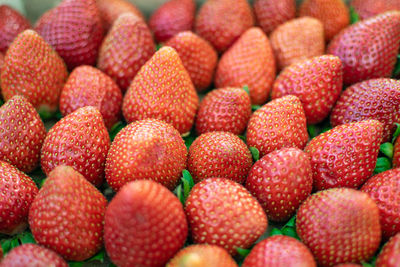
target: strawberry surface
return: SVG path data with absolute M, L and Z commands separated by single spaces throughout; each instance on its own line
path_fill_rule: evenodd
M 393 10 L 400 10 L 400 1 L 398 0 L 353 0 L 351 1 L 351 5 L 355 10 L 358 15 L 359 15 L 360 19 L 365 19 L 378 15 L 378 14 Z
M 124 13 L 132 13 L 136 15 L 144 20 L 144 16 L 140 10 L 132 3 L 126 0 L 97 0 L 97 5 L 105 32 L 107 32 L 118 17 Z
M 376 267 L 397 267 L 400 260 L 400 233 L 391 238 L 383 247 L 383 248 L 377 258 L 376 263 Z

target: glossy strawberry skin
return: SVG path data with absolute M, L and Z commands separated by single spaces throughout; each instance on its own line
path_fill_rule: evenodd
M 339 263 L 368 261 L 372 257 L 379 246 L 381 238 L 381 228 L 379 222 L 379 210 L 376 204 L 366 193 L 347 188 L 335 188 L 318 192 L 309 197 L 300 207 L 297 213 L 296 222 L 296 230 L 303 243 L 310 249 L 320 266 L 331 266 Z
M 101 71 L 91 66 L 84 65 L 78 67 L 73 70 L 63 88 L 60 98 L 60 110 L 64 117 L 65 116 L 82 107 L 89 106 L 94 106 L 100 111 L 106 126 L 109 129 L 119 120 L 121 116 L 122 94 L 118 86 L 111 78 Z
M 389 240 L 384 246 L 377 258 L 376 263 L 376 267 L 397 267 L 400 260 L 400 233 L 398 233 Z
M 124 13 L 130 12 L 136 15 L 140 18 L 145 19 L 143 15 L 139 9 L 132 3 L 126 0 L 97 0 L 97 5 L 105 32 L 107 32 L 118 17 Z
M 351 1 L 351 5 L 355 10 L 358 15 L 359 15 L 360 19 L 367 19 L 369 18 L 388 11 L 395 10 L 400 10 L 400 1 L 398 0 L 353 0 Z
M 129 183 L 122 188 L 112 200 L 107 208 L 105 218 L 104 237 L 106 250 L 112 261 L 117 265 L 122 267 L 129 266 L 147 266 L 151 267 L 164 266 L 169 259 L 182 247 L 186 239 L 188 232 L 188 226 L 182 205 L 176 196 L 171 193 L 168 189 L 158 183 L 148 180 L 140 180 Z
M 382 14 L 364 21 L 361 21 L 348 27 L 335 36 L 328 46 L 327 53 L 335 55 L 339 57 L 343 63 L 344 81 L 345 84 L 351 84 L 373 78 L 390 77 L 394 68 L 400 44 L 400 12 L 393 11 Z

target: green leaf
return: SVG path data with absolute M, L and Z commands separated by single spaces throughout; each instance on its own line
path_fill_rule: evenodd
M 239 255 L 244 258 L 249 254 L 251 250 L 249 249 L 245 249 L 237 247 L 236 249 Z
M 317 136 L 318 134 L 318 129 L 316 125 L 308 125 L 307 128 L 309 135 L 311 139 Z
M 24 232 L 19 238 L 19 239 L 21 243 L 21 244 L 25 244 L 29 243 L 36 244 L 36 242 L 31 232 Z
M 187 180 L 188 182 L 189 180 L 190 189 L 194 186 L 194 182 L 192 177 L 189 171 L 185 169 L 182 171 L 183 177 L 183 179 Z
M 68 262 L 69 267 L 82 267 L 83 266 L 85 262 L 76 262 L 70 261 L 72 262 Z
M 163 47 L 164 46 L 163 43 L 158 43 L 156 46 L 156 51 L 157 51 Z
M 94 261 L 98 261 L 102 263 L 104 262 L 105 256 L 105 251 L 103 248 L 102 250 L 92 257 L 85 261 L 87 262 Z
M 295 228 L 296 226 L 296 215 L 292 217 L 284 226 L 285 227 L 291 227 Z
M 350 20 L 351 24 L 353 24 L 359 21 L 360 19 L 359 15 L 358 15 L 353 6 L 350 6 Z
M 283 235 L 292 237 L 297 239 L 300 240 L 300 239 L 297 234 L 296 229 L 292 227 L 286 227 L 285 229 L 285 227 L 281 230 L 283 234 Z
M 113 125 L 109 132 L 110 140 L 113 141 L 115 137 L 119 132 L 120 131 L 127 125 L 125 122 L 119 121 Z
M 270 236 L 280 235 L 284 235 L 283 234 L 281 230 L 277 228 L 273 228 L 270 233 Z
M 394 69 L 392 73 L 392 77 L 395 78 L 399 76 L 400 74 L 400 53 L 398 56 L 397 54 L 397 59 Z
M 2 99 L 0 97 L 0 105 L 1 107 L 4 103 Z
M 242 135 L 238 135 L 238 136 L 242 141 L 246 143 L 246 137 Z
M 184 137 L 183 138 L 185 142 L 185 144 L 188 150 L 189 148 L 196 138 L 194 131 L 191 131 L 190 134 Z
M 245 90 L 247 94 L 251 95 L 250 94 L 249 88 L 246 84 L 243 88 L 243 90 Z
M 258 149 L 254 147 L 250 147 L 249 149 L 253 157 L 254 161 L 258 161 L 260 157 L 259 152 L 259 150 Z
M 251 108 L 252 106 L 252 111 L 255 111 L 261 108 L 263 106 L 259 105 L 252 105 Z
M 13 238 L 11 241 L 10 251 L 11 250 L 14 248 L 18 247 L 20 244 L 18 238 Z
M 380 148 L 380 152 L 382 153 L 389 158 L 392 159 L 393 155 L 393 144 L 388 142 L 381 144 Z
M 185 203 L 185 200 L 183 191 L 182 186 L 183 185 L 179 185 L 176 190 L 176 193 L 178 198 L 184 207 Z
M 362 262 L 362 266 L 365 267 L 374 267 L 374 265 L 366 262 Z
M 1 245 L 3 252 L 4 255 L 8 253 L 11 249 L 11 243 L 12 239 L 4 239 L 6 240 L 2 240 Z
M 50 112 L 47 110 L 39 110 L 39 113 L 38 111 L 40 118 L 41 116 L 42 121 L 47 121 L 54 118 L 55 113 L 54 112 Z
M 389 159 L 385 157 L 379 157 L 377 160 L 376 166 L 374 170 L 374 174 L 376 174 L 389 170 L 391 167 L 391 163 Z
M 395 133 L 393 134 L 392 143 L 393 144 L 394 144 L 397 138 L 400 134 L 400 125 L 399 123 L 395 123 L 396 127 Z

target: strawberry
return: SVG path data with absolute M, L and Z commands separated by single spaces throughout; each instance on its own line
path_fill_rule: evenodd
M 222 56 L 218 64 L 215 76 L 215 84 L 218 88 L 227 87 L 242 87 L 246 85 L 249 87 L 250 95 L 253 104 L 262 104 L 266 102 L 276 74 L 274 55 L 267 37 L 260 28 L 254 27 L 244 32 L 241 36 Z
M 27 29 L 31 28 L 30 22 L 22 15 L 17 11 L 10 7 L 6 5 L 0 5 L 0 51 L 5 53 L 7 49 L 17 35 Z
M 89 181 L 96 186 L 100 186 L 103 181 L 105 164 L 107 155 L 110 145 L 110 140 L 109 135 L 103 121 L 100 111 L 96 108 L 91 106 L 80 108 L 58 121 L 49 131 L 45 139 L 41 152 L 41 166 L 43 171 L 48 175 L 57 165 L 68 165 L 72 167 L 81 174 Z
M 151 16 L 149 20 L 149 26 L 152 31 L 157 42 L 164 42 L 166 41 L 178 33 L 184 31 L 188 31 L 192 30 L 194 21 L 196 5 L 193 0 L 169 0 L 160 6 Z
M 376 267 L 397 267 L 400 260 L 400 233 L 398 233 L 389 240 L 384 246 L 382 250 L 378 256 L 376 262 Z
M 272 100 L 287 95 L 296 95 L 301 100 L 307 120 L 307 124 L 314 124 L 323 121 L 329 114 L 340 94 L 342 89 L 342 64 L 338 57 L 330 55 L 323 55 L 299 62 L 294 63 L 283 70 L 275 81 L 272 88 L 271 96 Z
M 208 132 L 198 137 L 192 144 L 189 149 L 188 160 L 187 162 L 189 171 L 192 175 L 195 182 L 198 182 L 207 178 L 214 177 L 220 177 L 230 179 L 239 183 L 243 183 L 246 179 L 252 165 L 252 157 L 250 152 L 246 145 L 239 137 L 232 133 L 228 132 Z
M 393 155 L 392 164 L 394 168 L 399 167 L 400 167 L 400 138 L 397 138 L 394 145 L 394 151 Z
M 195 32 L 211 43 L 218 52 L 223 52 L 238 38 L 249 28 L 254 25 L 254 17 L 250 6 L 246 0 L 207 0 L 201 7 L 195 20 Z
M 11 250 L 7 255 L 0 263 L 0 267 L 22 267 L 31 266 L 38 267 L 43 266 L 64 267 L 68 267 L 67 262 L 55 252 L 51 250 L 35 244 L 24 244 Z
M 4 161 L 8 162 L 24 172 L 31 172 L 38 166 L 40 155 L 40 151 L 46 135 L 46 130 L 43 123 L 34 107 L 29 103 L 25 97 L 16 95 L 0 107 L 0 159 Z
M 351 5 L 355 10 L 358 15 L 359 15 L 360 19 L 365 19 L 378 15 L 378 14 L 393 10 L 400 10 L 400 1 L 398 0 L 353 0 L 351 1 Z
M 345 84 L 351 84 L 373 78 L 390 77 L 394 68 L 400 45 L 400 12 L 393 11 L 382 14 L 364 21 L 361 21 L 348 27 L 335 36 L 328 46 L 327 53 L 335 55 L 339 57 L 343 64 L 343 78 Z
M 78 67 L 73 70 L 63 88 L 60 98 L 60 110 L 64 117 L 65 116 L 82 107 L 89 106 L 93 106 L 98 108 L 102 115 L 105 125 L 109 129 L 119 120 L 121 116 L 122 94 L 119 88 L 112 79 L 101 71 L 91 66 L 84 65 Z
M 310 249 L 320 266 L 330 266 L 341 263 L 366 261 L 372 257 L 379 246 L 381 238 L 381 229 L 379 221 L 379 210 L 376 204 L 366 193 L 348 188 L 336 188 L 318 192 L 310 196 L 299 208 L 296 219 L 296 230 L 303 243 Z
M 98 61 L 98 68 L 102 70 L 117 82 L 123 93 L 128 88 L 132 80 L 142 66 L 155 52 L 155 45 L 152 38 L 151 33 L 147 25 L 141 18 L 134 14 L 129 13 L 127 14 L 123 14 L 116 19 L 112 27 L 106 36 L 101 46 Z
M 51 112 L 55 111 L 57 107 L 60 93 L 68 74 L 64 62 L 52 48 L 48 43 L 33 30 L 26 30 L 18 35 L 8 49 L 4 59 L 4 63 L 1 69 L 1 91 L 4 99 L 8 100 L 15 95 L 23 95 L 31 102 L 36 109 Z
M 261 206 L 243 186 L 231 180 L 222 178 L 210 178 L 197 183 L 192 189 L 187 199 L 185 207 L 186 215 L 190 225 L 192 239 L 196 243 L 206 243 L 220 246 L 224 248 L 232 255 L 236 255 L 236 248 L 248 248 L 266 231 L 268 222 L 267 218 Z
M 270 42 L 276 58 L 278 70 L 281 70 L 293 63 L 324 54 L 325 46 L 324 35 L 324 31 L 322 22 L 314 18 L 308 17 L 303 17 L 290 20 L 279 26 L 270 34 Z
M 273 266 L 316 267 L 315 261 L 309 249 L 302 243 L 292 237 L 280 235 L 276 235 L 268 238 L 256 244 L 244 261 L 241 267 L 254 267 Z
M 103 36 L 103 28 L 99 12 L 96 4 L 96 0 L 63 0 L 58 6 L 46 12 L 38 21 L 35 26 L 35 30 L 50 44 L 51 44 L 58 53 L 65 61 L 70 70 L 79 65 L 95 65 L 99 49 Z
M 218 57 L 217 53 L 211 45 L 211 44 L 199 36 L 189 31 L 185 31 L 177 34 L 168 41 L 165 45 L 174 48 L 179 55 L 185 68 L 188 72 L 192 81 L 198 92 L 202 92 L 211 84 L 217 63 Z
M 115 264 L 122 267 L 127 266 L 146 266 L 150 267 L 163 266 L 167 263 L 184 244 L 188 233 L 188 226 L 182 205 L 176 196 L 166 188 L 160 184 L 149 180 L 141 180 L 128 183 L 122 188 L 111 201 L 106 210 L 104 232 L 105 245 L 107 253 Z
M 97 5 L 102 21 L 103 27 L 105 32 L 107 32 L 118 17 L 124 13 L 129 12 L 134 14 L 140 18 L 145 19 L 143 15 L 139 9 L 132 3 L 126 0 L 97 0 Z
M 343 29 L 348 26 L 350 22 L 350 18 L 349 11 L 346 5 L 343 0 L 305 0 L 301 5 L 299 9 L 299 16 L 308 16 L 313 17 L 319 19 L 323 23 L 326 42 L 330 40 L 338 33 Z
M 244 132 L 251 114 L 251 103 L 249 94 L 244 90 L 240 88 L 231 88 L 222 88 L 213 90 L 206 95 L 200 104 L 195 124 L 197 134 L 200 135 L 207 132 L 218 131 L 226 131 L 238 135 Z
M 303 149 L 308 141 L 308 137 L 305 113 L 301 103 L 298 97 L 292 95 L 288 95 L 278 99 L 273 100 L 266 104 L 256 111 L 253 114 L 250 118 L 247 129 L 247 145 L 258 149 L 261 157 L 273 151 L 286 147 L 296 147 Z
M 192 127 L 194 119 L 199 103 L 199 99 L 189 75 L 182 63 L 177 52 L 172 47 L 163 47 L 155 53 L 151 59 L 145 63 L 145 64 L 136 75 L 123 99 L 123 104 L 122 108 L 123 114 L 128 123 L 134 121 L 150 118 L 154 118 L 166 121 L 171 124 L 182 134 L 189 132 Z
M 177 185 L 182 173 L 186 166 L 187 150 L 184 142 L 178 131 L 169 124 L 159 120 L 153 119 L 146 119 L 129 124 L 118 133 L 113 142 L 107 157 L 106 167 L 105 171 L 108 184 L 116 191 L 130 181 L 142 179 L 151 179 L 167 187 L 172 191 Z
M 378 153 L 382 138 L 383 128 L 382 123 L 376 120 L 365 120 L 363 121 L 340 125 L 312 139 L 304 149 L 310 155 L 313 172 L 314 186 L 315 190 L 320 190 L 337 187 L 344 187 L 357 188 L 365 182 L 371 176 L 376 164 Z
M 340 96 L 340 97 L 332 111 L 330 120 L 332 127 L 346 123 L 370 119 L 375 119 L 381 121 L 383 124 L 383 140 L 388 142 L 396 127 L 394 122 L 400 122 L 400 112 L 398 108 L 400 104 L 400 82 L 397 80 L 386 78 L 378 78 L 364 81 L 353 85 L 347 88 Z
M 38 188 L 31 178 L 10 164 L 0 160 L 0 222 L 1 220 L 0 229 L 0 233 L 5 234 L 12 235 L 22 231 L 26 228 L 29 208 L 38 192 Z
M 246 188 L 257 198 L 270 220 L 277 221 L 286 221 L 293 216 L 299 206 L 311 193 L 313 182 L 311 164 L 308 154 L 297 148 L 284 148 L 267 154 L 254 164 L 250 172 L 246 182 Z
M 253 6 L 255 15 L 256 15 L 257 22 L 266 34 L 270 34 L 276 27 L 283 23 L 287 21 L 295 18 L 296 14 L 296 4 L 295 0 L 255 0 Z

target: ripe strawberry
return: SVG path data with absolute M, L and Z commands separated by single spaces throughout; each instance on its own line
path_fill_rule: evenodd
M 184 67 L 176 51 L 170 47 L 163 47 L 155 53 L 151 59 L 145 63 L 145 64 L 136 75 L 124 97 L 122 109 L 124 117 L 129 122 L 150 118 L 154 118 L 166 121 L 171 124 L 182 134 L 189 132 L 192 127 L 199 102 L 198 96 L 188 73 Z
M 157 42 L 164 42 L 180 32 L 192 30 L 194 21 L 196 5 L 193 0 L 169 0 L 160 6 L 152 15 L 149 20 L 149 26 L 152 31 Z
M 366 19 L 391 10 L 400 10 L 400 1 L 398 0 L 352 0 L 351 2 L 351 6 L 353 6 L 357 14 L 359 15 L 360 19 Z
M 189 171 L 193 177 L 194 181 L 198 182 L 207 178 L 214 177 L 218 177 L 230 179 L 239 183 L 243 183 L 246 179 L 253 162 L 251 153 L 244 142 L 239 137 L 232 133 L 228 132 L 208 132 L 198 137 L 192 144 L 189 149 L 188 160 L 187 162 Z
M 378 256 L 376 262 L 376 267 L 397 267 L 400 260 L 400 233 L 398 233 L 389 240 L 384 246 L 382 250 Z
M 226 131 L 238 135 L 244 132 L 251 114 L 251 103 L 249 94 L 244 90 L 240 88 L 231 88 L 222 88 L 213 90 L 206 95 L 200 104 L 195 124 L 197 134 L 200 135 L 207 132 L 218 131 Z
M 324 54 L 325 46 L 324 31 L 322 22 L 314 18 L 308 17 L 303 17 L 291 20 L 290 20 L 279 26 L 270 34 L 270 42 L 276 58 L 278 70 L 281 70 L 293 63 Z
M 89 106 L 93 106 L 98 108 L 102 115 L 105 125 L 109 129 L 119 120 L 121 116 L 122 94 L 119 88 L 112 79 L 101 71 L 91 66 L 84 65 L 74 69 L 70 75 L 62 90 L 60 98 L 60 110 L 64 117 L 65 116 L 82 107 Z
M 303 242 L 312 252 L 317 261 L 320 266 L 330 266 L 341 263 L 366 261 L 372 257 L 379 246 L 381 238 L 381 229 L 379 221 L 379 210 L 376 204 L 366 193 L 347 188 L 336 188 L 318 192 L 311 196 L 301 205 L 297 214 L 296 225 L 296 229 L 299 236 Z
M 296 14 L 296 5 L 295 0 L 255 0 L 253 6 L 257 21 L 257 22 L 266 34 L 270 33 L 278 26 L 283 23 L 287 21 L 295 18 Z
M 337 187 L 344 187 L 357 188 L 365 182 L 372 174 L 375 167 L 383 132 L 383 124 L 376 120 L 365 120 L 363 121 L 340 125 L 312 139 L 304 150 L 311 155 L 311 163 L 313 171 L 314 187 L 316 190 L 320 190 Z
M 280 235 L 276 235 L 268 238 L 256 244 L 244 261 L 241 267 L 253 267 L 276 266 L 306 267 L 316 267 L 315 261 L 309 249 L 302 243 L 292 237 Z
M 116 19 L 121 15 L 128 12 L 134 14 L 140 18 L 145 19 L 143 15 L 139 9 L 132 3 L 126 0 L 97 0 L 97 5 L 105 32 L 107 32 L 110 28 Z
M 167 187 L 172 191 L 177 185 L 182 173 L 186 166 L 187 150 L 184 142 L 178 131 L 169 124 L 159 120 L 153 119 L 147 119 L 132 123 L 127 126 L 118 133 L 113 142 L 107 157 L 106 167 L 105 171 L 108 184 L 116 191 L 128 182 L 141 179 L 151 179 Z
M 123 93 L 128 88 L 132 80 L 142 66 L 155 52 L 155 45 L 152 38 L 151 33 L 145 22 L 139 17 L 131 13 L 126 14 L 122 14 L 114 23 L 112 27 L 106 36 L 101 46 L 97 66 L 117 82 Z
M 385 141 L 389 140 L 396 127 L 394 122 L 400 122 L 400 111 L 398 108 L 400 105 L 400 82 L 397 80 L 386 78 L 378 78 L 364 81 L 353 85 L 347 88 L 340 96 L 340 97 L 332 111 L 330 120 L 332 127 L 346 123 L 370 119 L 376 119 L 383 123 L 383 140 Z
M 211 84 L 217 63 L 218 57 L 217 53 L 208 41 L 189 31 L 185 31 L 177 34 L 168 41 L 165 45 L 174 48 L 179 55 L 186 70 L 187 70 L 194 85 L 199 92 L 203 91 Z
M 226 249 L 231 255 L 235 255 L 237 247 L 246 249 L 252 245 L 265 231 L 268 223 L 267 218 L 261 206 L 243 186 L 231 180 L 222 178 L 210 178 L 197 183 L 192 189 L 187 199 L 185 207 L 186 215 L 190 225 L 192 239 L 196 243 L 205 243 L 217 245 Z
M 38 110 L 55 111 L 57 107 L 60 93 L 68 74 L 64 62 L 45 40 L 32 30 L 26 30 L 18 35 L 7 51 L 1 71 L 1 86 L 3 98 L 7 101 L 15 95 L 23 95 Z
M 218 52 L 223 52 L 238 38 L 249 28 L 254 25 L 254 19 L 251 8 L 246 0 L 207 0 L 201 7 L 195 20 L 195 30 L 199 35 L 211 43 Z
M 268 219 L 275 221 L 286 221 L 293 216 L 300 205 L 311 193 L 313 184 L 312 172 L 310 160 L 308 154 L 297 148 L 284 148 L 267 154 L 254 164 L 250 172 L 246 182 L 246 188 L 257 198 L 267 215 Z
M 218 88 L 227 87 L 242 87 L 247 85 L 249 89 L 251 99 L 253 104 L 262 104 L 266 102 L 275 77 L 276 69 L 274 56 L 269 42 L 267 37 L 260 28 L 254 27 L 244 32 L 241 36 L 222 56 L 217 67 L 214 83 Z
M 31 28 L 29 21 L 22 15 L 17 11 L 10 7 L 6 5 L 0 5 L 0 51 L 5 53 L 7 49 L 12 42 L 18 34 L 27 29 Z
M 57 165 L 68 165 L 72 167 L 81 174 L 89 181 L 96 186 L 100 186 L 103 181 L 105 164 L 108 151 L 110 147 L 110 140 L 109 135 L 103 121 L 100 111 L 96 108 L 91 106 L 80 108 L 58 121 L 49 131 L 44 141 L 41 153 L 41 166 L 43 171 L 48 175 Z
M 34 107 L 22 96 L 16 95 L 0 107 L 0 159 L 4 161 L 8 162 L 24 172 L 32 172 L 37 166 L 39 161 L 41 148 L 46 135 L 46 130 L 43 123 Z
M 359 22 L 348 27 L 339 33 L 330 43 L 327 50 L 328 53 L 338 56 L 342 60 L 344 74 L 343 78 L 345 84 L 351 84 L 373 78 L 390 77 L 394 68 L 400 44 L 400 12 L 393 11 Z
M 266 104 L 258 110 L 254 112 L 249 121 L 247 129 L 247 145 L 258 149 L 261 157 L 273 151 L 286 147 L 296 147 L 303 149 L 308 141 L 308 137 L 305 113 L 301 103 L 298 97 L 291 95 L 273 100 Z
M 395 143 L 394 146 L 394 152 L 392 162 L 392 164 L 394 168 L 399 167 L 400 167 L 400 138 L 397 138 Z
M 6 256 L 0 263 L 0 267 L 24 267 L 28 266 L 35 267 L 45 266 L 60 267 L 68 267 L 67 262 L 55 252 L 51 250 L 35 244 L 24 244 L 11 250 Z
M 99 12 L 96 4 L 96 0 L 64 0 L 56 7 L 46 12 L 38 21 L 35 26 L 35 30 L 51 45 L 65 61 L 70 70 L 79 65 L 94 65 L 96 62 L 99 48 L 101 44 L 103 36 L 103 28 Z
M 107 253 L 115 264 L 122 267 L 127 266 L 150 266 L 148 267 L 164 266 L 184 244 L 188 233 L 188 227 L 184 211 L 182 205 L 176 196 L 166 188 L 158 183 L 148 180 L 141 180 L 128 183 L 122 188 L 112 200 L 106 209 L 104 232 L 105 245 Z

